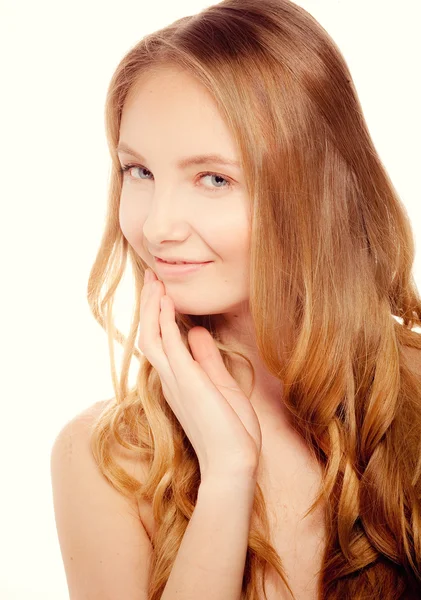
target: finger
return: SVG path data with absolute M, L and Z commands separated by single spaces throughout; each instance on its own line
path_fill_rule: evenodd
M 141 338 L 144 326 L 144 309 L 147 297 L 150 289 L 150 285 L 149 285 L 145 275 L 144 283 L 141 291 L 140 306 L 140 310 L 139 331 L 137 339 L 138 347 L 141 348 L 142 343 Z
M 229 372 L 224 363 L 221 355 L 210 332 L 205 327 L 195 326 L 188 333 L 188 340 L 194 358 L 197 362 L 212 384 L 216 387 L 229 403 L 238 416 L 249 431 L 254 430 L 254 418 L 252 405 L 245 395 L 235 379 Z
M 144 333 L 146 326 L 147 321 L 146 314 L 146 302 L 150 295 L 151 291 L 151 286 L 152 280 L 147 281 L 145 277 L 144 284 L 141 291 L 140 312 L 139 332 L 138 339 L 138 344 L 140 349 L 143 344 Z
M 203 369 L 215 385 L 223 386 L 227 388 L 239 389 L 238 383 L 232 376 L 226 368 L 219 350 L 217 347 L 213 338 L 209 331 L 203 327 L 195 326 L 188 333 L 188 339 L 191 350 L 195 360 L 200 364 Z
M 196 364 L 187 348 L 182 341 L 180 332 L 177 324 L 175 320 L 175 308 L 172 300 L 169 296 L 165 295 L 161 299 L 161 305 L 160 324 L 163 349 L 167 357 L 172 370 L 179 383 L 183 383 L 186 372 L 193 373 L 192 369 L 196 369 Z
M 144 297 L 141 301 L 141 326 L 139 336 L 139 347 L 153 365 L 160 373 L 160 375 L 168 375 L 169 371 L 169 366 L 162 345 L 159 318 L 160 320 L 160 304 L 159 300 L 163 292 L 161 281 L 157 285 L 152 282 L 147 284 Z

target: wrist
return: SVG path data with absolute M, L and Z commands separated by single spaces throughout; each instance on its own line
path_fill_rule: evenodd
M 220 492 L 237 490 L 238 491 L 252 491 L 254 493 L 257 481 L 257 474 L 254 472 L 247 472 L 243 473 L 238 473 L 229 475 L 224 473 L 216 473 L 208 474 L 202 477 L 199 488 L 202 489 L 220 490 Z

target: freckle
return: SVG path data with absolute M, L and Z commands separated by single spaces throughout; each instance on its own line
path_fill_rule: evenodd
M 71 555 L 70 560 L 73 560 L 73 557 Z

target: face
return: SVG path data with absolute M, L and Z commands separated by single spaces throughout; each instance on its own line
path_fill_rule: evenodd
M 119 214 L 121 230 L 131 246 L 164 284 L 166 292 L 172 299 L 178 313 L 197 315 L 226 313 L 233 316 L 247 306 L 249 294 L 249 262 L 248 257 L 250 237 L 249 206 L 241 166 L 224 165 L 214 161 L 184 166 L 177 164 L 183 159 L 205 154 L 218 154 L 232 161 L 241 161 L 230 133 L 207 90 L 186 73 L 175 69 L 162 69 L 146 76 L 130 93 L 124 105 L 120 129 L 119 143 L 130 147 L 135 153 L 125 150 L 118 151 L 121 165 L 133 165 L 124 175 Z M 184 258 L 194 261 L 212 261 L 195 272 L 178 275 L 165 273 L 154 257 L 159 256 L 169 260 Z

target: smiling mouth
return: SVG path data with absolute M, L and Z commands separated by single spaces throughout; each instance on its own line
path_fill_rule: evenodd
M 169 262 L 171 261 L 166 261 L 157 257 L 156 256 L 156 260 L 159 262 L 163 262 L 162 263 L 174 265 L 191 264 L 206 264 L 206 262 L 210 262 L 212 261 L 200 262 L 191 262 L 179 261 L 175 261 Z

